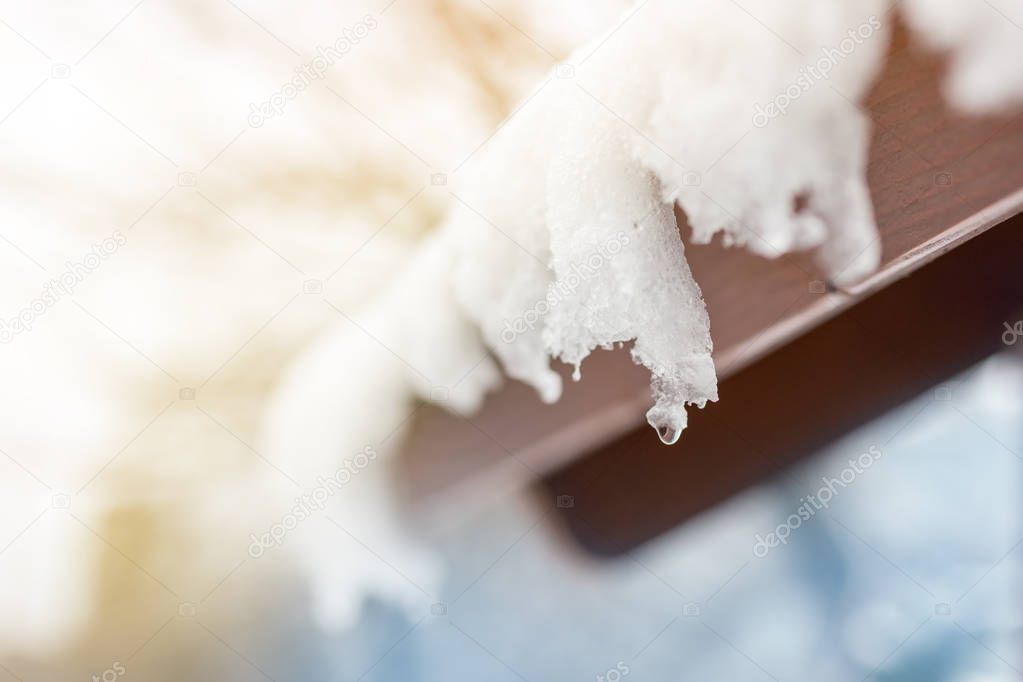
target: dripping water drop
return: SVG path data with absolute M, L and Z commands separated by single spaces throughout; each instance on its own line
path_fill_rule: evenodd
M 669 425 L 662 425 L 655 428 L 662 443 L 669 445 L 674 445 L 679 439 L 683 429 Z

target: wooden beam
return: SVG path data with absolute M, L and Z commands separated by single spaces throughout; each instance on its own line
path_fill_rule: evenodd
M 969 119 L 948 111 L 940 96 L 943 60 L 906 46 L 905 36 L 900 33 L 881 79 L 868 97 L 865 108 L 875 124 L 867 175 L 882 239 L 883 265 L 876 275 L 855 287 L 840 291 L 820 286 L 824 278 L 804 254 L 770 260 L 716 244 L 704 246 L 687 244 L 687 257 L 704 294 L 710 314 L 719 378 L 725 380 L 937 258 L 1023 210 L 1023 117 Z M 479 416 L 463 421 L 432 407 L 422 409 L 403 460 L 405 485 L 420 513 L 445 512 L 446 501 L 456 496 L 460 509 L 498 493 L 498 489 L 519 486 L 611 442 L 643 424 L 643 414 L 651 402 L 647 372 L 632 365 L 625 352 L 598 352 L 584 363 L 582 383 L 572 383 L 564 367 L 565 391 L 559 404 L 542 405 L 532 390 L 513 382 L 488 400 Z M 730 408 L 720 404 L 708 406 L 708 413 Z M 692 438 L 687 432 L 680 443 L 683 450 Z
M 718 405 L 691 416 L 685 439 L 673 448 L 664 448 L 650 429 L 638 429 L 547 478 L 544 485 L 550 496 L 572 495 L 574 507 L 558 510 L 561 521 L 584 546 L 598 554 L 613 554 L 626 551 L 810 454 L 831 441 L 997 351 L 1007 349 L 1002 340 L 1005 321 L 1023 319 L 1023 215 L 966 244 L 722 382 Z

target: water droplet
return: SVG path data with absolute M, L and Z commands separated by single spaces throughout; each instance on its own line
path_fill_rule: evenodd
M 683 429 L 667 425 L 663 425 L 655 428 L 662 443 L 669 445 L 674 445 L 679 439 Z
M 683 406 L 669 403 L 663 404 L 659 402 L 646 413 L 647 421 L 655 431 L 663 444 L 674 445 L 680 438 L 682 431 L 686 428 L 687 416 Z

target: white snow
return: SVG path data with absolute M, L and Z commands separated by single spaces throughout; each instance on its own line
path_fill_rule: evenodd
M 876 267 L 880 251 L 864 177 L 868 125 L 856 104 L 877 72 L 887 45 L 882 0 L 859 4 L 763 1 L 740 7 L 700 0 L 686 3 L 648 2 L 555 70 L 467 170 L 469 178 L 445 230 L 456 232 L 459 256 L 454 278 L 458 299 L 510 376 L 532 384 L 546 401 L 557 399 L 561 382 L 549 366 L 550 357 L 578 366 L 593 349 L 634 340 L 633 359 L 650 369 L 655 403 L 646 416 L 667 442 L 675 442 L 686 423 L 685 406 L 717 399 L 709 325 L 699 289 L 688 270 L 672 206 L 677 201 L 686 211 L 698 244 L 723 231 L 728 240 L 771 258 L 796 249 L 820 247 L 819 260 L 835 281 L 852 281 Z M 843 48 L 830 60 L 827 78 L 790 98 L 785 114 L 758 128 L 755 105 L 775 101 L 800 77 L 800 68 Z M 546 313 L 510 341 L 501 334 L 529 309 Z M 594 257 L 601 263 L 582 278 L 578 270 Z M 785 39 L 764 28 L 764 24 L 784 27 Z M 795 210 L 799 197 L 807 199 L 807 210 Z M 600 256 L 612 244 L 620 253 Z
M 853 283 L 878 267 L 880 246 L 865 177 L 870 127 L 859 104 L 881 68 L 894 16 L 886 0 L 748 0 L 742 3 L 652 0 L 639 3 L 616 24 L 554 68 L 456 177 L 447 221 L 429 238 L 409 275 L 396 280 L 375 311 L 402 330 L 390 339 L 415 368 L 398 368 L 378 385 L 370 367 L 359 370 L 375 403 L 404 404 L 414 394 L 460 412 L 472 411 L 500 379 L 487 351 L 498 359 L 506 375 L 533 386 L 546 403 L 559 399 L 562 379 L 549 365 L 554 358 L 579 368 L 591 351 L 632 341 L 632 358 L 650 370 L 653 404 L 646 417 L 665 443 L 675 443 L 686 424 L 686 406 L 718 399 L 709 322 L 699 288 L 688 267 L 673 207 L 676 202 L 686 212 L 695 244 L 707 243 L 719 232 L 727 242 L 771 258 L 796 250 L 814 249 L 821 267 L 836 284 Z M 333 360 L 310 370 L 310 374 L 336 374 L 354 358 L 350 339 L 333 345 Z M 334 441 L 309 441 L 309 449 L 327 452 L 351 451 L 365 440 L 356 430 Z M 295 415 L 310 401 L 298 380 L 277 399 Z M 283 424 L 269 412 L 271 442 L 293 441 L 306 427 Z M 346 593 L 356 602 L 375 586 L 368 579 Z M 429 574 L 430 553 L 423 552 L 409 562 Z M 399 585 L 392 598 L 408 604 L 414 595 Z M 390 537 L 396 546 L 407 542 L 394 523 Z M 331 583 L 331 571 L 315 570 L 319 583 Z M 373 392 L 386 382 L 392 388 L 390 399 Z M 378 518 L 395 513 L 378 504 L 373 512 Z M 451 389 L 438 401 L 435 386 Z
M 834 282 L 852 282 L 877 267 L 880 250 L 864 178 L 869 125 L 858 105 L 879 70 L 893 16 L 886 0 L 647 0 L 619 13 L 625 1 L 458 0 L 450 5 L 458 20 L 441 21 L 425 3 L 396 2 L 364 41 L 331 70 L 329 83 L 348 103 L 319 86 L 303 91 L 258 129 L 245 126 L 250 104 L 278 93 L 317 46 L 337 39 L 336 29 L 380 10 L 376 3 L 309 3 L 301 13 L 270 8 L 258 15 L 283 38 L 274 39 L 226 2 L 199 13 L 146 2 L 124 20 L 103 2 L 76 6 L 75 12 L 11 5 L 3 20 L 48 50 L 49 59 L 12 33 L 2 47 L 10 68 L 0 137 L 8 167 L 0 213 L 11 248 L 2 248 L 4 321 L 16 315 L 65 264 L 117 227 L 127 229 L 127 243 L 25 335 L 0 348 L 0 367 L 15 388 L 3 394 L 4 500 L 0 647 L 50 650 L 88 619 L 104 545 L 52 502 L 53 492 L 82 490 L 71 504 L 102 532 L 114 510 L 158 507 L 175 512 L 182 535 L 210 533 L 206 517 L 216 507 L 218 534 L 236 530 L 239 549 L 264 508 L 224 503 L 281 487 L 280 475 L 253 456 L 252 449 L 305 483 L 335 470 L 339 458 L 373 445 L 381 454 L 333 510 L 353 538 L 366 538 L 412 581 L 360 564 L 316 533 L 296 534 L 290 550 L 313 584 L 320 620 L 329 627 L 348 627 L 370 593 L 417 608 L 439 573 L 435 559 L 404 526 L 386 465 L 420 400 L 470 415 L 506 375 L 532 385 L 543 401 L 557 401 L 562 385 L 552 359 L 579 367 L 592 350 L 630 342 L 634 359 L 651 371 L 652 405 L 647 417 L 669 443 L 686 425 L 686 407 L 717 399 L 708 314 L 688 266 L 673 207 L 677 201 L 691 224 L 690 250 L 716 237 L 768 257 L 810 248 Z M 903 0 L 906 16 L 921 40 L 952 55 L 946 93 L 957 108 L 996 111 L 1023 99 L 1019 4 L 1008 0 Z M 160 555 L 162 569 L 217 581 L 237 560 L 229 537 L 185 558 Z M 304 280 L 319 280 L 334 310 L 302 292 Z M 438 170 L 449 172 L 450 185 L 413 194 Z M 180 489 L 213 496 L 209 505 L 179 502 Z M 180 182 L 179 173 L 198 175 L 198 190 Z M 177 398 L 185 386 L 198 389 L 196 402 Z M 522 101 L 491 139 L 495 121 Z M 289 52 L 284 40 L 302 47 L 302 60 Z
M 932 47 L 950 54 L 951 62 L 944 89 L 946 97 L 956 108 L 967 113 L 978 114 L 1004 112 L 1023 103 L 1023 70 L 1020 66 L 1023 54 L 1023 4 L 1016 0 L 904 0 L 902 7 L 906 19 L 915 30 L 920 41 Z

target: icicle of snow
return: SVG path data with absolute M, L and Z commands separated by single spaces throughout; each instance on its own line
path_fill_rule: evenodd
M 578 366 L 592 349 L 634 340 L 633 358 L 651 370 L 655 403 L 647 418 L 667 442 L 674 442 L 686 424 L 684 405 L 717 399 L 709 327 L 702 299 L 685 261 L 672 209 L 676 200 L 687 210 L 696 242 L 705 242 L 721 230 L 728 240 L 770 257 L 821 245 L 818 258 L 835 281 L 851 281 L 876 268 L 880 250 L 864 176 L 869 126 L 856 104 L 876 74 L 887 44 L 882 0 L 860 3 L 853 11 L 840 3 L 769 0 L 748 3 L 748 9 L 702 0 L 680 4 L 655 1 L 643 3 L 608 34 L 558 67 L 466 171 L 472 177 L 448 226 L 459 249 L 454 288 L 467 314 L 482 328 L 484 339 L 512 377 L 528 382 L 548 401 L 558 398 L 561 383 L 549 366 L 550 356 Z M 776 105 L 773 118 L 757 119 L 758 106 Z M 826 61 L 816 82 L 805 72 Z M 785 27 L 785 38 L 764 25 Z M 799 197 L 807 198 L 805 211 L 795 208 Z M 601 253 L 614 245 L 621 254 Z M 602 267 L 588 267 L 595 257 Z
M 547 216 L 555 281 L 548 286 L 549 315 L 545 319 L 544 337 L 549 354 L 578 367 L 594 348 L 611 348 L 615 343 L 635 340 L 632 357 L 651 371 L 655 405 L 646 415 L 665 443 L 675 443 L 686 424 L 685 404 L 703 407 L 707 400 L 718 399 L 708 318 L 701 293 L 689 270 L 672 205 L 663 201 L 659 181 L 633 157 L 630 148 L 631 129 L 573 86 L 565 95 L 575 112 L 560 119 L 568 123 L 558 156 L 550 166 L 547 179 Z
M 549 368 L 549 360 L 542 337 L 543 323 L 537 308 L 551 281 L 549 235 L 546 224 L 546 179 L 556 141 L 541 87 L 518 114 L 513 117 L 463 172 L 471 180 L 455 185 L 453 210 L 439 237 L 454 248 L 455 259 L 450 281 L 462 311 L 481 331 L 484 342 L 500 361 L 508 375 L 533 386 L 545 402 L 554 402 L 561 396 L 561 377 Z

